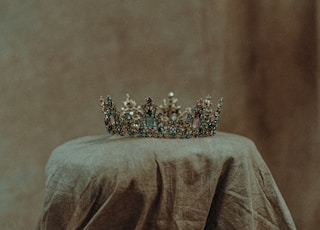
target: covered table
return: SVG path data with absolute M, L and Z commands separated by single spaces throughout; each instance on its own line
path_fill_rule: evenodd
M 244 137 L 231 134 L 218 132 L 217 136 L 204 138 L 182 139 L 134 138 L 111 136 L 89 136 L 70 141 L 56 148 L 53 152 L 46 166 L 46 179 L 44 207 L 38 224 L 37 229 L 114 229 L 118 230 L 143 229 L 200 229 L 295 229 L 294 223 L 286 205 L 269 170 L 252 141 Z

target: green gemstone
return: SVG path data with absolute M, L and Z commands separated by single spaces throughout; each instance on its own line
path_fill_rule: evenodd
M 152 117 L 147 117 L 146 119 L 146 123 L 147 127 L 152 127 L 154 122 L 154 121 Z

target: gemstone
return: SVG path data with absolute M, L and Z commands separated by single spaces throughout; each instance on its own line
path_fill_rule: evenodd
M 152 127 L 153 125 L 153 118 L 151 117 L 147 117 L 146 119 L 146 123 L 147 127 Z
M 174 122 L 177 118 L 177 117 L 176 113 L 173 113 L 171 116 L 171 118 Z
M 195 118 L 193 121 L 192 126 L 194 128 L 198 128 L 199 126 L 199 118 Z
M 110 115 L 109 119 L 110 117 L 110 122 L 112 125 L 115 124 L 115 120 L 113 115 Z

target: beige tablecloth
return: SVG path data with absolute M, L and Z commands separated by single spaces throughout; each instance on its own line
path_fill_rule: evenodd
M 143 229 L 179 229 L 183 230 L 196 229 L 296 229 L 290 213 L 277 187 L 271 174 L 252 141 L 240 136 L 224 133 L 219 133 L 213 137 L 183 140 L 179 139 L 128 138 L 109 136 L 95 136 L 85 137 L 70 141 L 56 148 L 52 154 L 46 166 L 46 173 L 45 198 L 44 205 L 37 229 L 114 229 L 118 230 Z

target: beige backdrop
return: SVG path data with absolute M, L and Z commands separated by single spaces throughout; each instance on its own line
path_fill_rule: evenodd
M 0 158 L 0 229 L 31 229 L 35 224 L 40 213 L 44 195 L 44 168 L 53 148 L 68 140 L 85 135 L 104 134 L 103 122 L 99 109 L 99 97 L 108 93 L 120 103 L 128 91 L 140 104 L 146 96 L 151 95 L 158 103 L 170 90 L 174 91 L 183 107 L 210 93 L 215 98 L 225 96 L 225 103 L 220 130 L 241 134 L 254 140 L 275 178 L 299 229 L 316 229 L 320 226 L 319 133 L 319 104 L 318 43 L 318 28 L 320 9 L 315 0 L 250 0 L 238 1 L 230 0 L 174 1 L 170 0 L 154 1 L 147 0 L 107 1 L 62 0 L 50 1 L 31 0 L 27 1 L 3 0 L 0 4 Z

